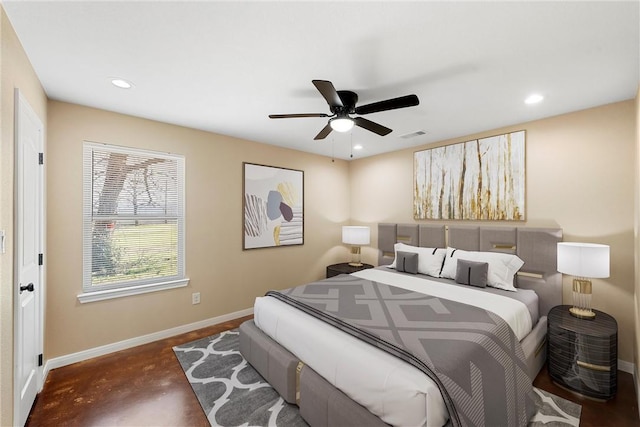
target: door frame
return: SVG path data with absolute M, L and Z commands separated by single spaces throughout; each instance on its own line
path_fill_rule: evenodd
M 18 289 L 20 285 L 19 256 L 18 250 L 22 250 L 19 233 L 19 222 L 21 217 L 19 211 L 20 171 L 22 167 L 21 158 L 19 154 L 21 139 L 20 120 L 28 116 L 36 120 L 41 132 L 41 137 L 39 143 L 41 152 L 44 159 L 45 137 L 45 131 L 42 121 L 34 111 L 19 89 L 15 87 L 14 92 L 14 195 L 13 199 L 14 207 L 14 217 L 13 268 L 14 272 L 13 287 L 13 328 L 14 332 L 13 345 L 13 424 L 17 425 L 20 421 L 21 401 L 20 396 L 21 392 L 19 382 L 16 378 L 18 370 L 18 351 L 17 338 L 20 332 L 20 314 L 19 310 L 20 300 Z M 44 322 L 46 294 L 46 278 L 44 262 L 39 269 L 38 273 L 40 284 L 38 291 L 34 293 L 36 307 L 39 319 L 37 328 L 37 348 L 36 353 L 43 355 L 44 347 Z M 35 168 L 38 172 L 39 194 L 40 201 L 38 214 L 40 224 L 39 251 L 42 255 L 46 246 L 46 231 L 45 208 L 46 198 L 44 161 L 42 166 Z M 44 359 L 37 368 L 36 373 L 37 392 L 41 391 L 44 384 Z

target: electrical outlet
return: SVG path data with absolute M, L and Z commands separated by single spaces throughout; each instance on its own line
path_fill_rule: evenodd
M 192 304 L 199 304 L 200 302 L 200 293 L 198 292 L 194 293 L 192 293 Z

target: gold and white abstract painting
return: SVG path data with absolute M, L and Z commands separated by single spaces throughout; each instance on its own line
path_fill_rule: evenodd
M 414 219 L 502 220 L 525 220 L 525 130 L 420 151 L 414 153 Z

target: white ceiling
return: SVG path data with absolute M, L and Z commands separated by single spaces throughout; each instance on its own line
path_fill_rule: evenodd
M 640 75 L 640 2 L 380 2 L 156 1 L 121 2 L 107 1 L 3 1 L 4 7 L 50 99 L 75 103 L 246 139 L 341 158 L 349 158 L 352 144 L 365 147 L 353 154 L 357 158 L 466 135 L 636 97 Z M 365 117 L 393 129 L 385 138 L 357 127 L 347 135 L 334 132 L 322 142 L 312 139 L 325 126 L 327 118 L 269 120 L 269 113 L 330 113 L 327 104 L 311 83 L 312 79 L 331 80 L 338 90 L 354 90 L 359 96 L 359 105 L 414 93 L 420 98 L 420 106 L 370 114 Z M 130 91 L 112 87 L 108 77 L 121 77 L 136 84 Z M 523 99 L 533 91 L 545 96 L 543 103 L 525 106 Z M 427 134 L 406 140 L 400 136 L 420 130 Z

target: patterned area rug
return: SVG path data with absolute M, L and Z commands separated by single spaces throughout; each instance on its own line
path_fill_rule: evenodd
M 279 395 L 246 361 L 239 352 L 238 330 L 232 330 L 172 348 L 176 355 L 211 425 L 216 426 L 265 426 L 294 427 L 307 425 L 300 415 L 297 406 L 286 403 Z M 538 411 L 531 420 L 529 427 L 549 426 L 556 427 L 579 426 L 581 406 L 539 389 L 534 388 Z

